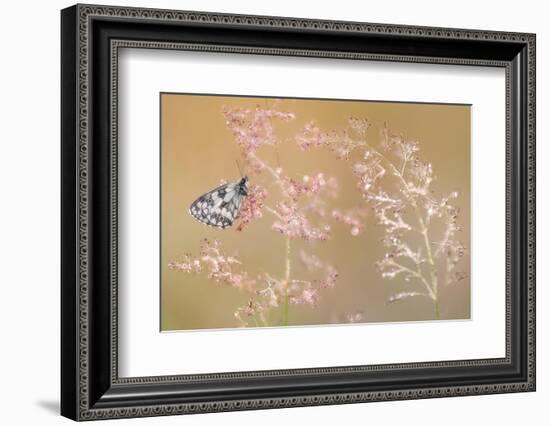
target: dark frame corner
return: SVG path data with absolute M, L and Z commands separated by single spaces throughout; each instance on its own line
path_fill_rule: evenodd
M 61 11 L 61 136 L 62 245 L 61 320 L 61 414 L 75 420 L 83 420 L 315 405 L 528 391 L 535 391 L 535 34 L 531 34 L 301 19 L 83 5 L 77 5 Z M 119 47 L 213 50 L 233 52 L 326 57 L 350 59 L 494 66 L 505 68 L 507 77 L 507 166 L 507 353 L 506 358 L 377 366 L 329 367 L 320 369 L 249 372 L 193 376 L 119 378 L 117 373 L 116 280 L 116 170 L 116 76 L 117 52 Z

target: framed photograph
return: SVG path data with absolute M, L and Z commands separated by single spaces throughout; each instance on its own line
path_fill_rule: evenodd
M 62 85 L 62 305 L 61 413 L 69 419 L 84 420 L 471 395 L 535 390 L 535 35 L 502 32 L 84 5 L 77 5 L 61 11 Z

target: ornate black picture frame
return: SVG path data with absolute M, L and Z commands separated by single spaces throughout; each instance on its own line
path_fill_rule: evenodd
M 76 5 L 61 12 L 62 86 L 61 154 L 62 162 L 62 196 L 61 371 L 61 414 L 75 420 L 84 420 L 347 403 L 528 391 L 535 391 L 535 34 L 280 18 L 86 5 Z M 120 47 L 208 51 L 441 64 L 482 65 L 506 69 L 506 206 L 506 354 L 505 358 L 420 363 L 375 365 L 194 375 L 124 378 L 118 377 L 117 328 L 117 55 Z

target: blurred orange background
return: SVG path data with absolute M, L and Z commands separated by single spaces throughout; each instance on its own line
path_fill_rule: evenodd
M 184 254 L 198 254 L 202 238 L 221 240 L 225 253 L 238 255 L 252 277 L 264 271 L 280 276 L 284 267 L 285 239 L 271 229 L 272 217 L 265 214 L 240 233 L 233 228 L 224 230 L 203 226 L 188 213 L 189 205 L 200 195 L 216 187 L 221 180 L 237 181 L 240 177 L 235 160 L 242 161 L 239 148 L 225 122 L 223 107 L 249 108 L 264 107 L 295 113 L 294 121 L 275 123 L 275 132 L 282 141 L 276 149 L 269 147 L 261 148 L 258 154 L 275 167 L 278 163 L 291 177 L 301 180 L 301 176 L 321 172 L 338 180 L 340 189 L 334 207 L 345 209 L 358 206 L 360 196 L 351 167 L 356 159 L 353 154 L 349 161 L 338 160 L 326 149 L 301 150 L 294 140 L 295 135 L 312 119 L 324 131 L 343 131 L 350 116 L 367 118 L 371 124 L 367 138 L 372 146 L 378 146 L 380 129 L 386 124 L 389 129 L 419 143 L 421 159 L 431 163 L 436 177 L 431 187 L 437 198 L 458 189 L 460 196 L 454 202 L 460 209 L 459 224 L 463 228 L 457 238 L 470 249 L 470 106 L 462 105 L 266 98 L 161 93 L 161 331 L 239 327 L 234 315 L 236 308 L 246 304 L 249 296 L 230 287 L 209 280 L 205 274 L 188 274 L 168 269 L 168 263 L 183 259 Z M 298 258 L 300 247 L 312 248 L 318 257 L 336 266 L 339 272 L 335 288 L 322 290 L 317 306 L 289 305 L 289 325 L 307 325 L 346 322 L 346 316 L 360 312 L 363 322 L 417 321 L 434 319 L 434 307 L 429 299 L 415 297 L 387 304 L 388 297 L 403 291 L 423 291 L 421 284 L 398 277 L 392 280 L 382 278 L 374 265 L 386 253 L 381 241 L 383 231 L 371 213 L 364 233 L 352 237 L 349 226 L 332 222 L 332 237 L 329 241 L 313 243 L 293 240 L 291 261 L 296 277 L 307 273 Z M 468 252 L 458 265 L 467 278 L 440 290 L 440 319 L 466 319 L 470 317 L 470 258 Z M 251 183 L 267 184 L 264 176 L 252 176 Z M 281 310 L 274 309 L 269 320 L 275 325 Z M 387 191 L 396 190 L 389 181 Z

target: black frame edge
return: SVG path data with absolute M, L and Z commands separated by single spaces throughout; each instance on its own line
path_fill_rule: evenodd
M 78 44 L 77 31 L 77 25 L 78 5 L 61 10 L 61 153 L 61 286 L 61 394 L 60 411 L 62 415 L 74 420 L 78 418 L 78 403 L 77 368 L 78 360 L 77 337 L 77 248 L 76 240 L 77 228 L 77 172 L 76 168 L 77 146 L 77 48 Z

